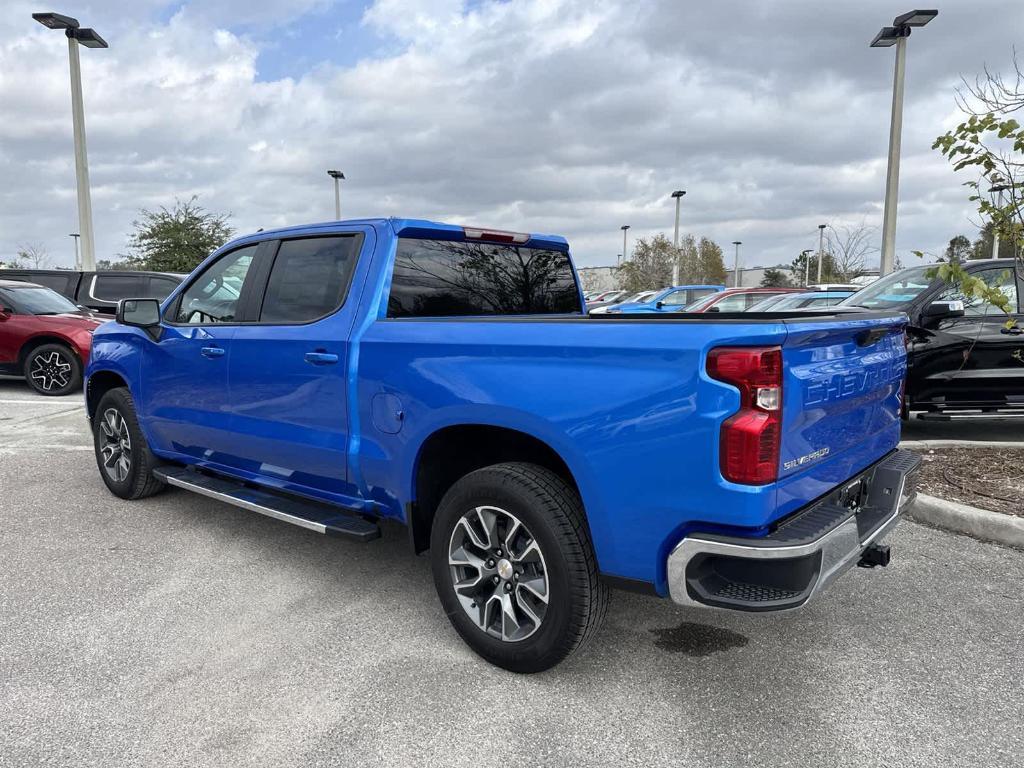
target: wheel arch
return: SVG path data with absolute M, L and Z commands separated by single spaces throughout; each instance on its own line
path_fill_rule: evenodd
M 23 368 L 28 357 L 35 349 L 48 344 L 58 344 L 69 349 L 79 361 L 79 364 L 83 362 L 74 343 L 66 337 L 51 333 L 46 333 L 33 336 L 25 340 L 19 350 L 17 359 L 19 369 Z
M 110 370 L 101 370 L 90 373 L 86 383 L 85 399 L 88 418 L 91 420 L 99 403 L 105 394 L 111 390 L 120 387 L 129 388 L 126 380 L 117 372 Z
M 413 496 L 406 509 L 406 520 L 413 549 L 417 554 L 429 548 L 431 525 L 438 506 L 445 493 L 457 480 L 476 469 L 504 462 L 525 462 L 545 467 L 562 478 L 582 497 L 577 479 L 562 455 L 546 441 L 532 434 L 508 427 L 482 423 L 464 423 L 444 426 L 434 431 L 421 443 L 414 462 L 411 487 Z

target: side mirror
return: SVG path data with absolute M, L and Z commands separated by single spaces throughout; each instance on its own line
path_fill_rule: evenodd
M 705 311 L 708 312 L 721 312 L 721 309 L 717 306 L 712 306 Z
M 664 302 L 662 301 L 658 301 L 655 305 L 657 309 L 662 309 L 664 306 Z
M 930 319 L 934 319 L 963 317 L 965 313 L 965 306 L 963 301 L 959 300 L 953 300 L 949 301 L 941 300 L 939 301 L 933 301 L 924 308 L 923 316 Z
M 141 298 L 139 299 L 123 299 L 119 301 L 116 316 L 117 322 L 123 325 L 138 327 L 146 329 L 158 326 L 160 322 L 160 306 L 158 300 L 149 298 Z
M 5 321 L 11 316 L 15 314 L 13 308 L 4 306 L 0 306 L 0 321 Z

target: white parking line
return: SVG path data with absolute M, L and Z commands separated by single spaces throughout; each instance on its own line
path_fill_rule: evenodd
M 0 399 L 0 405 L 6 404 L 23 405 L 32 405 L 36 404 L 49 405 L 65 405 L 74 400 L 68 399 L 61 399 L 47 400 L 43 399 L 35 400 L 8 400 Z

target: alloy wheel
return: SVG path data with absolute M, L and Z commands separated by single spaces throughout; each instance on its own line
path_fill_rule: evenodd
M 100 425 L 101 439 L 100 450 L 104 470 L 110 479 L 119 483 L 126 479 L 131 469 L 131 443 L 129 430 L 123 417 L 116 408 L 108 408 L 102 415 Z
M 30 369 L 30 377 L 42 390 L 47 392 L 64 389 L 68 386 L 71 380 L 73 367 L 70 361 L 58 351 L 51 351 L 44 354 L 40 354 L 34 357 Z
M 479 506 L 463 515 L 455 525 L 449 544 L 449 563 L 453 587 L 457 598 L 467 616 L 483 631 L 491 636 L 507 642 L 518 642 L 531 636 L 540 628 L 547 610 L 549 598 L 549 583 L 544 556 L 536 539 L 519 519 L 505 510 L 490 506 Z

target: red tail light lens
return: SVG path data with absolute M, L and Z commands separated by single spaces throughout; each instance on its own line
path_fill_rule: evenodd
M 740 394 L 740 410 L 722 424 L 720 443 L 720 464 L 723 477 L 731 482 L 747 484 L 767 484 L 777 480 L 781 431 L 782 379 L 782 353 L 779 347 L 720 347 L 709 351 L 707 366 L 709 377 L 738 387 Z

